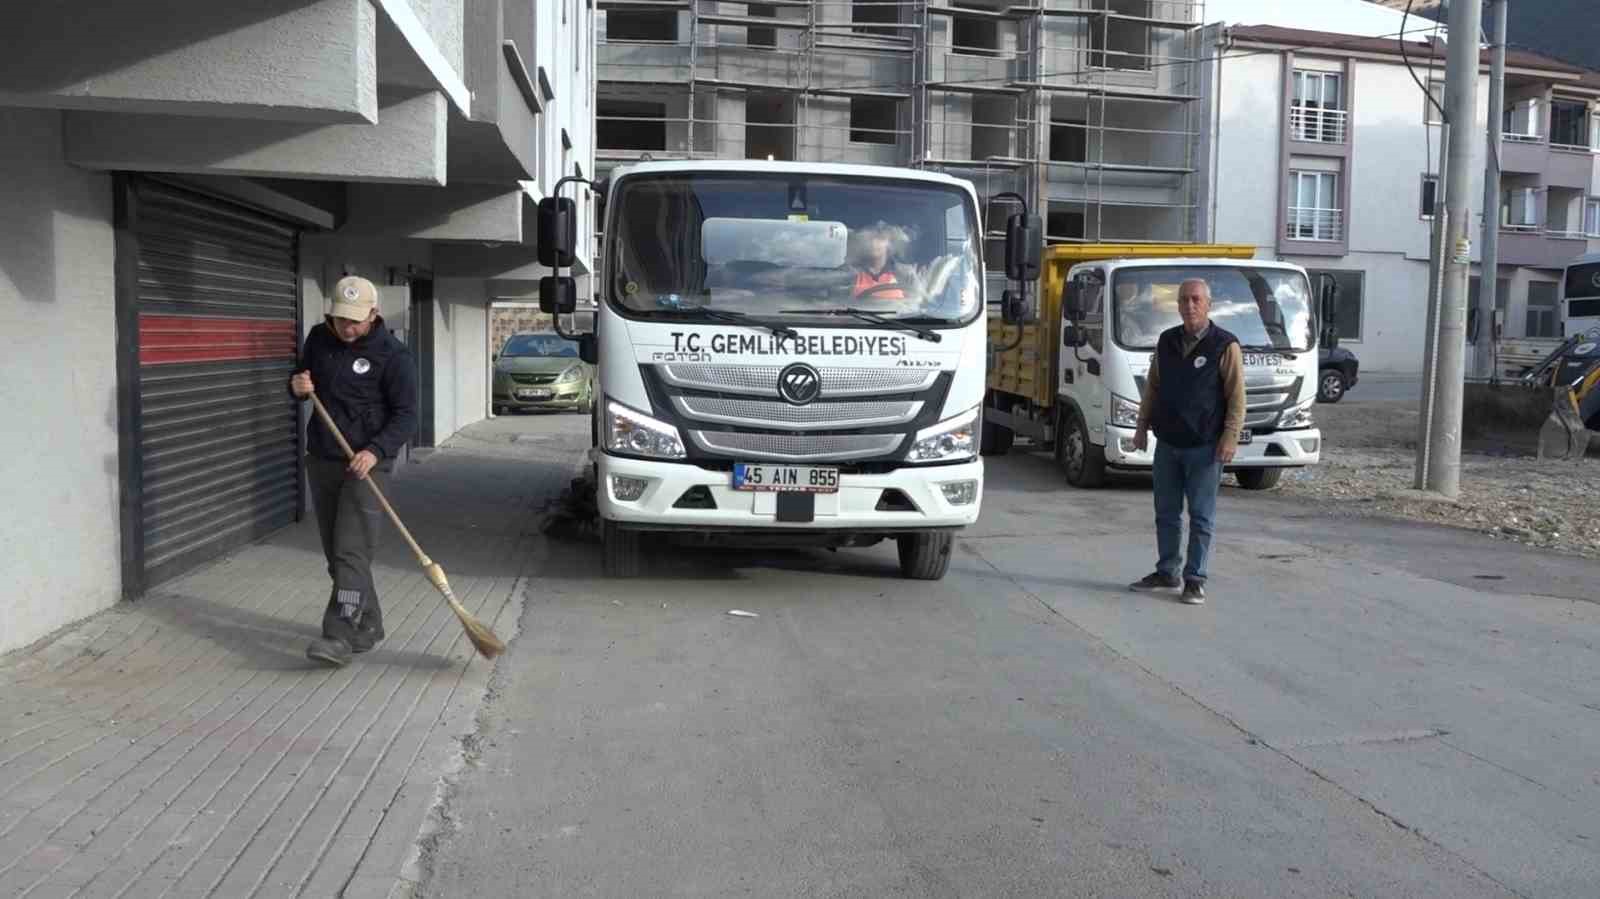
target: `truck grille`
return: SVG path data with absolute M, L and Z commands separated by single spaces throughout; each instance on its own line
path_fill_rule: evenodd
M 710 365 L 699 364 L 665 364 L 658 367 L 667 384 L 684 388 L 777 397 L 778 376 L 783 366 Z M 871 369 L 828 367 L 818 367 L 821 380 L 820 396 L 826 398 L 906 393 L 926 390 L 939 377 L 939 371 L 932 369 Z
M 794 435 L 786 434 L 766 434 L 712 431 L 688 431 L 689 435 L 699 448 L 709 453 L 746 459 L 768 459 L 792 461 L 860 459 L 886 455 L 895 451 L 905 439 L 905 434 Z
M 872 401 L 837 403 L 818 402 L 803 407 L 777 401 L 696 396 L 675 396 L 673 401 L 679 414 L 691 420 L 772 430 L 849 429 L 905 424 L 915 419 L 923 408 L 923 401 Z

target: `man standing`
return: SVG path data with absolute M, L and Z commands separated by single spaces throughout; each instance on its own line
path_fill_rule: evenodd
M 1209 320 L 1211 297 L 1208 282 L 1197 278 L 1184 281 L 1179 288 L 1178 305 L 1183 325 L 1165 330 L 1157 342 L 1140 407 L 1134 445 L 1143 452 L 1152 429 L 1158 441 L 1153 464 L 1156 524 L 1159 559 L 1155 572 L 1129 586 L 1140 591 L 1182 587 L 1182 602 L 1197 605 L 1203 603 L 1216 500 L 1223 467 L 1233 460 L 1245 411 L 1245 395 L 1239 339 Z M 1182 516 L 1187 501 L 1189 526 L 1187 554 L 1179 580 Z
M 417 381 L 414 358 L 408 348 L 390 333 L 377 311 L 377 290 L 370 280 L 348 276 L 337 282 L 329 316 L 310 331 L 289 386 L 294 397 L 305 400 L 314 390 L 356 454 L 347 461 L 336 439 L 315 414 L 307 426 L 307 478 L 333 588 L 322 620 L 323 637 L 307 647 L 308 658 L 336 666 L 348 664 L 353 653 L 366 652 L 384 638 L 382 614 L 370 569 L 384 515 L 372 490 L 360 481 L 391 472 L 394 457 L 413 434 L 417 423 Z

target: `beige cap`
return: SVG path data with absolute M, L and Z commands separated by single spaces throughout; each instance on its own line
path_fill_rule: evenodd
M 330 315 L 354 321 L 365 321 L 378 304 L 377 289 L 371 281 L 357 276 L 346 276 L 338 281 L 335 285 Z

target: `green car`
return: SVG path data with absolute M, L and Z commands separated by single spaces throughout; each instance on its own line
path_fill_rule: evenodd
M 579 358 L 577 345 L 553 333 L 516 334 L 509 338 L 495 359 L 492 395 L 495 414 L 517 410 L 574 410 L 587 413 L 592 408 L 594 395 L 594 369 Z

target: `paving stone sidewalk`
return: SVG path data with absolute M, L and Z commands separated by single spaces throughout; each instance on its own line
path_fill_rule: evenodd
M 416 844 L 449 772 L 458 765 L 493 667 L 474 655 L 457 622 L 392 531 L 386 533 L 376 572 L 389 637 L 378 648 L 342 670 L 307 662 L 304 647 L 318 635 L 328 584 L 314 524 L 310 519 L 0 660 L 0 897 L 405 896 L 418 880 Z M 426 551 L 445 568 L 458 598 L 506 640 L 516 635 L 529 580 L 539 569 L 545 544 L 535 536 L 535 507 L 568 481 L 584 444 L 574 437 L 530 438 L 529 423 L 513 418 L 475 425 L 391 482 L 391 499 Z

